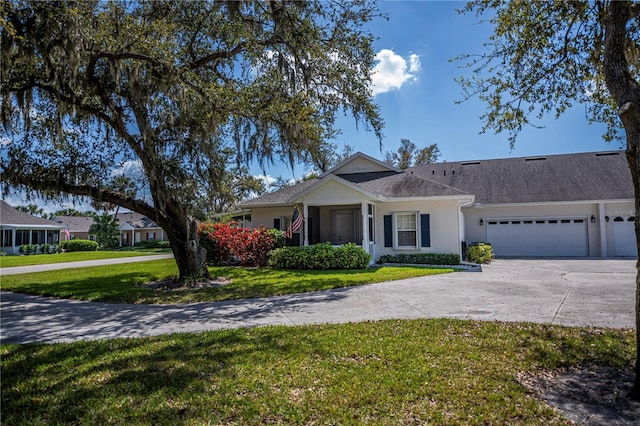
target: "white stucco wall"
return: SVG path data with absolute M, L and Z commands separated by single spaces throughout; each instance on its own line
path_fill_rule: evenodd
M 462 209 L 465 223 L 465 240 L 468 242 L 487 241 L 487 220 L 494 218 L 541 218 L 584 217 L 587 221 L 588 244 L 590 257 L 602 257 L 612 252 L 612 244 L 611 240 L 613 216 L 607 224 L 604 217 L 600 217 L 600 202 L 588 202 L 586 203 L 560 203 L 544 205 L 529 205 L 493 207 L 476 206 Z M 603 203 L 605 214 L 617 211 L 632 211 L 633 207 L 632 201 L 622 203 Z M 607 254 L 602 252 L 601 245 L 601 221 L 605 221 L 606 237 Z M 591 223 L 590 219 L 593 214 L 597 223 Z M 484 224 L 480 225 L 480 218 L 484 219 Z
M 375 253 L 376 259 L 382 255 L 402 253 L 460 253 L 461 249 L 460 244 L 458 213 L 458 200 L 438 200 L 436 201 L 402 202 L 396 203 L 380 203 L 376 205 L 376 226 Z M 416 250 L 395 249 L 391 247 L 384 247 L 384 229 L 383 216 L 398 212 L 411 212 L 418 211 L 422 214 L 430 214 L 430 233 L 431 247 L 421 247 Z

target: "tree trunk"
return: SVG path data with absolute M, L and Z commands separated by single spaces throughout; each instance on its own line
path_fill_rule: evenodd
M 615 101 L 625 130 L 627 145 L 626 153 L 634 187 L 635 203 L 635 222 L 636 244 L 637 250 L 640 255 L 640 107 L 640 86 L 628 71 L 629 67 L 626 55 L 627 41 L 629 37 L 626 26 L 632 17 L 630 1 L 611 1 L 609 5 L 605 23 L 604 57 L 603 68 L 607 89 Z M 636 401 L 640 401 L 640 258 L 636 263 L 636 288 L 635 295 L 636 317 L 636 353 L 635 380 L 633 388 L 629 396 Z
M 171 244 L 171 246 L 179 271 L 179 279 L 183 281 L 188 278 L 210 278 L 206 263 L 206 249 L 200 245 L 199 239 L 197 233 L 197 221 L 188 215 L 181 209 L 170 209 L 171 211 L 167 213 L 166 219 L 159 219 L 157 222 L 165 232 Z

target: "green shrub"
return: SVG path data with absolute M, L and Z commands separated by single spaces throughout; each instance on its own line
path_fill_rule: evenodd
M 4 250 L 0 250 L 0 256 L 6 256 L 7 254 Z
M 363 269 L 367 267 L 371 260 L 371 256 L 360 247 L 352 243 L 347 244 L 339 247 L 334 247 L 329 243 L 323 243 L 315 245 L 302 247 L 284 247 L 273 250 L 269 254 L 269 266 L 279 269 L 298 269 L 302 270 L 309 269 L 323 270 L 358 269 Z
M 384 255 L 379 258 L 379 263 L 412 264 L 437 265 L 459 265 L 461 262 L 460 256 L 456 254 L 428 253 L 416 253 L 412 254 L 406 254 Z
M 61 245 L 64 250 L 68 252 L 85 251 L 96 251 L 98 247 L 98 243 L 94 241 L 79 239 L 74 239 L 72 240 L 64 241 Z
M 151 240 L 145 240 L 135 243 L 135 247 L 150 248 L 169 248 L 171 243 L 167 240 L 165 241 L 161 241 L 153 239 Z
M 51 245 L 47 243 L 43 243 L 40 247 L 40 249 L 41 253 L 46 254 L 50 254 Z
M 480 242 L 469 244 L 467 251 L 467 255 L 469 262 L 481 264 L 490 262 L 494 257 L 491 244 Z

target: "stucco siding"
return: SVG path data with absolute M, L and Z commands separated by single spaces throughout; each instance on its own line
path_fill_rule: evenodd
M 441 200 L 437 201 L 404 202 L 392 203 L 376 203 L 375 254 L 376 259 L 385 254 L 412 253 L 461 253 L 460 243 L 457 200 Z M 383 216 L 392 214 L 396 212 L 412 212 L 417 211 L 421 214 L 430 214 L 430 236 L 431 242 L 430 247 L 421 247 L 413 250 L 397 249 L 390 247 L 384 247 L 384 231 Z
M 605 223 L 607 253 L 603 253 L 601 246 L 601 221 L 605 220 L 600 214 L 599 203 L 593 202 L 591 203 L 575 203 L 540 205 L 532 205 L 493 207 L 480 207 L 462 208 L 465 224 L 465 240 L 468 242 L 487 241 L 487 232 L 488 220 L 502 218 L 516 219 L 521 218 L 533 219 L 540 218 L 585 218 L 587 226 L 588 252 L 589 257 L 602 257 L 612 253 L 612 221 Z M 616 204 L 604 204 L 605 213 L 612 212 L 617 209 L 621 211 L 630 210 L 634 207 L 632 203 L 618 203 Z M 591 216 L 595 218 L 595 223 L 591 223 Z M 479 224 L 482 218 L 484 224 Z
M 256 208 L 252 209 L 252 228 L 258 228 L 261 226 L 268 228 L 274 228 L 274 219 L 278 219 L 281 217 L 291 217 L 293 213 L 293 207 L 285 206 L 283 207 L 278 207 Z

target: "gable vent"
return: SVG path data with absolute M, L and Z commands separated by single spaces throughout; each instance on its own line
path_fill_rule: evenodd
M 479 160 L 478 162 L 465 162 L 461 163 L 461 166 L 472 165 L 478 165 L 480 164 Z
M 616 156 L 620 153 L 616 152 L 610 152 L 606 153 L 596 153 L 595 155 L 596 157 L 607 156 Z
M 535 157 L 533 158 L 527 158 L 526 157 L 525 162 L 534 161 L 540 161 L 548 159 L 545 157 Z

